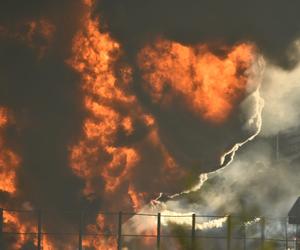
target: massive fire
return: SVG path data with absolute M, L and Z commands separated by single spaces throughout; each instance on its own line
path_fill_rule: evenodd
M 108 203 L 111 210 L 118 210 L 121 201 L 130 201 L 131 210 L 138 211 L 145 203 L 147 194 L 141 193 L 132 180 L 135 171 L 139 166 L 142 156 L 135 146 L 118 144 L 118 137 L 121 132 L 128 136 L 134 134 L 136 113 L 146 126 L 151 128 L 146 140 L 160 150 L 160 154 L 164 161 L 164 168 L 161 173 L 166 179 L 170 176 L 179 178 L 184 175 L 176 161 L 172 157 L 161 141 L 155 119 L 151 114 L 145 113 L 136 96 L 129 90 L 132 79 L 132 70 L 130 66 L 120 66 L 116 64 L 122 55 L 121 45 L 111 38 L 109 34 L 99 30 L 99 22 L 91 18 L 91 1 L 85 1 L 87 8 L 87 12 L 83 19 L 82 30 L 78 32 L 73 41 L 72 56 L 68 62 L 81 76 L 84 106 L 88 114 L 83 123 L 83 133 L 79 141 L 70 148 L 70 164 L 75 174 L 85 180 L 85 187 L 82 193 L 90 199 L 100 193 Z M 168 105 L 177 98 L 182 99 L 189 110 L 211 122 L 222 123 L 228 118 L 234 108 L 246 93 L 248 76 L 247 72 L 254 60 L 254 47 L 249 44 L 241 44 L 234 47 L 222 58 L 214 54 L 204 45 L 194 46 L 185 46 L 175 42 L 160 39 L 153 45 L 145 46 L 140 52 L 137 59 L 144 81 L 144 90 L 148 91 L 154 103 L 158 103 L 163 106 Z M 116 243 L 113 239 L 92 241 L 85 240 L 84 245 L 102 249 L 106 243 L 106 249 L 113 249 Z M 124 197 L 115 204 L 111 203 L 111 197 L 117 197 L 121 189 L 128 189 Z M 97 224 L 99 228 L 103 228 L 106 221 L 105 217 L 98 215 Z M 96 232 L 92 225 L 87 225 L 87 231 L 91 233 Z M 102 179 L 104 183 L 94 184 L 96 179 Z M 123 76 L 117 77 L 116 71 Z
M 249 44 L 242 44 L 238 45 L 228 52 L 224 58 L 218 56 L 209 51 L 208 47 L 204 45 L 192 46 L 185 46 L 178 43 L 160 39 L 158 39 L 155 44 L 146 46 L 139 54 L 139 64 L 143 73 L 143 77 L 146 82 L 145 88 L 149 91 L 154 101 L 163 105 L 173 105 L 170 103 L 176 99 L 183 98 L 185 105 L 188 105 L 190 110 L 212 122 L 220 123 L 226 120 L 237 103 L 245 93 L 247 86 L 248 77 L 247 72 L 254 60 L 254 48 Z
M 143 82 L 139 83 L 154 104 L 158 104 L 163 110 L 177 101 L 188 111 L 194 115 L 214 124 L 221 124 L 229 118 L 234 109 L 247 93 L 248 71 L 255 59 L 255 48 L 250 44 L 243 43 L 226 49 L 222 56 L 214 54 L 206 45 L 190 46 L 160 38 L 153 43 L 146 45 L 141 49 L 136 58 L 137 65 L 125 65 L 118 62 L 123 55 L 122 46 L 107 33 L 102 31 L 97 20 L 92 18 L 92 0 L 84 0 L 86 7 L 81 26 L 73 40 L 71 58 L 66 62 L 81 76 L 83 104 L 87 117 L 83 120 L 82 133 L 76 144 L 70 146 L 69 162 L 73 172 L 84 181 L 85 186 L 81 193 L 86 199 L 91 201 L 96 197 L 101 198 L 105 204 L 103 208 L 115 211 L 126 209 L 135 212 L 140 211 L 150 200 L 156 196 L 161 185 L 169 186 L 169 181 L 176 183 L 188 175 L 163 142 L 155 115 L 145 108 L 133 88 L 134 69 L 141 74 Z M 20 167 L 21 161 L 20 157 L 6 145 L 4 133 L 10 121 L 8 109 L 0 107 L 0 190 L 12 196 L 17 192 L 16 177 L 16 170 Z M 0 35 L 9 35 L 38 50 L 38 58 L 44 54 L 52 40 L 55 28 L 46 18 L 25 23 L 26 31 L 22 36 L 15 32 L 8 34 L 6 30 L 0 27 Z M 149 177 L 149 186 L 153 187 L 154 193 L 145 192 L 137 183 L 135 174 L 147 160 L 142 152 L 144 146 L 153 151 L 161 165 L 152 167 L 156 173 Z M 25 221 L 14 213 L 4 212 L 4 221 L 8 228 L 20 232 L 37 232 L 36 224 Z M 86 237 L 83 242 L 83 246 L 95 249 L 116 249 L 116 240 L 112 237 L 92 239 Z M 85 231 L 92 235 L 104 231 L 114 231 L 115 229 L 104 215 L 97 215 L 95 225 L 86 225 Z M 141 123 L 146 129 L 139 142 L 120 142 L 120 138 L 130 138 L 135 136 L 136 129 Z M 12 247 L 19 250 L 30 238 L 24 235 L 18 238 Z M 55 243 L 44 236 L 43 249 L 54 249 Z M 35 36 L 44 38 L 41 44 L 34 44 Z M 67 242 L 65 249 L 70 248 Z M 32 241 L 36 244 L 35 237 Z

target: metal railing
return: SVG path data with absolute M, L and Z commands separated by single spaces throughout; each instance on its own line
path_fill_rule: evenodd
M 170 249 L 167 242 L 179 240 L 186 245 L 181 249 L 220 249 L 231 250 L 240 249 L 244 250 L 261 249 L 299 249 L 300 238 L 298 226 L 288 224 L 287 218 L 256 217 L 248 220 L 239 216 L 230 215 L 224 216 L 208 216 L 193 214 L 180 216 L 157 213 L 158 214 L 127 213 L 123 212 L 113 213 L 94 213 L 91 217 L 95 219 L 97 214 L 108 217 L 113 229 L 108 231 L 103 229 L 92 232 L 86 229 L 86 225 L 92 225 L 89 216 L 90 212 L 71 211 L 65 212 L 74 217 L 76 222 L 72 228 L 72 232 L 65 231 L 61 232 L 52 230 L 47 221 L 53 218 L 47 218 L 48 211 L 36 210 L 14 210 L 0 209 L 0 249 L 4 249 L 14 238 L 21 235 L 31 237 L 37 250 L 43 250 L 43 240 L 44 236 L 55 237 L 61 237 L 66 236 L 73 237 L 74 249 L 84 250 L 84 246 L 83 242 L 89 238 L 96 238 L 100 237 L 109 238 L 113 238 L 117 249 L 120 250 L 125 246 L 129 249 L 139 249 L 130 246 L 132 239 L 151 239 L 152 249 Z M 34 224 L 35 232 L 27 231 L 13 231 L 9 225 L 9 220 L 5 220 L 5 212 L 16 214 L 24 218 L 24 213 L 30 214 L 31 218 L 26 220 Z M 143 230 L 137 231 L 124 230 L 125 222 L 133 217 L 140 218 L 142 222 L 146 217 L 152 219 L 152 224 L 155 225 L 154 229 L 151 233 L 143 232 Z M 218 225 L 214 225 L 215 220 L 224 219 Z M 180 226 L 178 226 L 176 220 L 178 220 Z

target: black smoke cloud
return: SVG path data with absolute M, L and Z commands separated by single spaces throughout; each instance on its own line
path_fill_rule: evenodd
M 243 41 L 251 41 L 255 43 L 259 49 L 266 57 L 282 67 L 288 69 L 292 68 L 297 63 L 296 59 L 291 56 L 293 51 L 292 44 L 300 35 L 300 17 L 298 11 L 300 7 L 300 2 L 296 0 L 287 2 L 282 0 L 248 1 L 231 0 L 227 1 L 209 0 L 190 0 L 186 1 L 176 0 L 158 0 L 150 1 L 128 0 L 103 0 L 98 2 L 95 13 L 100 15 L 105 23 L 108 31 L 128 49 L 135 48 L 159 35 L 184 43 L 190 44 L 203 42 L 218 45 L 222 45 L 226 44 L 231 45 Z

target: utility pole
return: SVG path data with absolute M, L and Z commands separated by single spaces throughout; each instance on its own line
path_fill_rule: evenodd
M 42 213 L 40 209 L 38 212 L 38 229 L 37 242 L 37 246 L 38 250 L 42 250 Z
M 81 210 L 80 214 L 79 223 L 79 230 L 78 245 L 78 249 L 81 250 L 83 249 L 82 246 L 83 228 L 83 213 Z
M 191 232 L 192 240 L 192 250 L 195 250 L 196 248 L 195 235 L 196 237 L 196 215 L 194 214 L 192 214 L 192 234 Z
M 157 218 L 157 250 L 161 249 L 160 248 L 161 234 L 161 213 L 158 213 Z
M 227 218 L 227 250 L 231 250 L 231 245 L 232 229 L 232 219 L 230 214 Z
M 122 250 L 122 212 L 119 212 L 118 217 L 118 239 L 117 243 L 118 247 L 118 250 Z

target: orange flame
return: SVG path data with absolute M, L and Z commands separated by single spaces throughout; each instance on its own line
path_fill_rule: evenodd
M 6 228 L 7 231 L 15 232 L 19 232 L 20 233 L 13 242 L 13 244 L 11 247 L 14 249 L 21 249 L 24 244 L 29 238 L 25 233 L 30 232 L 35 232 L 34 229 L 35 228 L 31 226 L 27 223 L 21 223 L 21 221 L 17 213 L 8 212 L 4 211 L 3 215 L 4 219 L 4 224 Z
M 24 244 L 29 241 L 33 241 L 34 245 L 37 246 L 37 226 L 33 224 L 33 221 L 29 222 L 29 221 L 24 222 L 21 217 L 19 212 L 14 212 L 4 211 L 3 215 L 4 221 L 4 225 L 5 231 L 10 232 L 16 232 L 19 234 L 16 236 L 14 236 L 14 240 L 10 246 L 13 250 L 17 250 L 21 249 Z M 49 240 L 47 235 L 44 235 L 42 244 L 44 250 L 53 250 L 55 249 L 53 245 Z
M 92 247 L 97 250 L 112 250 L 117 249 L 117 244 L 116 237 L 102 236 L 100 236 L 89 238 L 84 239 L 83 244 L 84 247 Z M 105 218 L 102 214 L 98 214 L 96 222 L 96 225 L 88 225 L 87 230 L 89 234 L 95 234 L 99 233 L 99 231 L 103 234 L 104 231 L 105 233 Z
M 139 158 L 134 148 L 115 146 L 116 133 L 122 128 L 128 134 L 132 133 L 133 129 L 132 119 L 128 116 L 124 117 L 113 105 L 118 103 L 125 105 L 132 104 L 136 99 L 132 96 L 126 95 L 122 89 L 117 85 L 113 70 L 113 64 L 117 59 L 120 52 L 119 44 L 112 40 L 108 34 L 99 32 L 97 21 L 92 20 L 89 12 L 85 19 L 83 31 L 79 32 L 75 38 L 73 48 L 74 56 L 69 62 L 73 68 L 82 74 L 83 84 L 83 90 L 85 94 L 84 105 L 91 115 L 84 123 L 84 135 L 80 142 L 71 148 L 71 165 L 75 173 L 87 180 L 85 194 L 87 194 L 93 191 L 89 182 L 93 178 L 98 175 L 102 176 L 105 181 L 105 190 L 111 192 L 115 191 L 128 176 L 129 173 L 136 164 Z M 104 160 L 109 157 L 109 161 Z M 91 164 L 94 169 L 91 169 Z
M 254 60 L 254 49 L 252 45 L 248 44 L 241 44 L 235 47 L 223 58 L 218 57 L 209 51 L 207 46 L 201 45 L 191 47 L 182 45 L 178 43 L 160 39 L 153 45 L 148 45 L 141 51 L 138 57 L 139 65 L 143 73 L 143 78 L 146 82 L 145 88 L 149 90 L 154 102 L 164 105 L 170 105 L 175 98 L 182 98 L 184 101 L 194 113 L 199 114 L 207 120 L 216 123 L 224 122 L 230 114 L 235 105 L 246 90 L 248 76 L 247 71 Z
M 7 147 L 4 138 L 4 131 L 6 127 L 10 124 L 11 120 L 8 109 L 0 107 L 0 191 L 9 193 L 11 196 L 15 196 L 17 191 L 16 182 L 16 171 L 19 166 L 21 161 L 19 156 Z M 9 246 L 14 250 L 21 249 L 24 244 L 28 241 L 33 241 L 35 245 L 37 245 L 36 238 L 29 233 L 37 233 L 37 226 L 32 224 L 34 222 L 24 221 L 18 212 L 3 211 L 4 225 L 4 230 L 8 232 L 18 232 L 19 234 L 15 236 L 13 241 L 11 241 L 12 245 Z M 53 249 L 52 244 L 47 240 L 46 236 L 43 243 L 44 249 Z
M 113 40 L 108 34 L 99 31 L 97 20 L 92 20 L 90 11 L 91 1 L 85 1 L 89 10 L 84 19 L 84 24 L 81 31 L 74 37 L 73 52 L 73 57 L 69 60 L 69 64 L 82 75 L 82 87 L 84 94 L 84 105 L 89 114 L 83 124 L 83 134 L 78 144 L 71 147 L 70 152 L 70 160 L 71 166 L 74 172 L 85 180 L 86 185 L 83 193 L 88 196 L 97 191 L 93 185 L 93 181 L 97 176 L 102 178 L 105 182 L 104 189 L 108 196 L 117 191 L 124 183 L 129 182 L 131 174 L 139 161 L 139 155 L 135 148 L 126 146 L 119 146 L 116 142 L 117 132 L 122 131 L 127 135 L 133 134 L 134 128 L 133 118 L 129 114 L 125 115 L 118 110 L 117 106 L 128 107 L 132 107 L 136 102 L 136 98 L 126 93 L 123 89 L 126 84 L 130 81 L 131 69 L 125 66 L 122 70 L 123 83 L 117 83 L 114 71 L 114 64 L 121 54 L 120 45 Z M 93 247 L 96 249 L 116 249 L 116 240 L 111 237 L 106 238 L 85 239 L 83 244 L 87 247 Z M 97 225 L 87 225 L 87 232 L 94 233 L 99 229 L 104 229 L 103 225 L 107 219 L 100 215 L 97 217 Z M 128 194 L 128 199 L 132 199 L 132 203 L 138 206 L 134 189 L 130 189 Z M 150 123 L 151 118 L 147 117 Z
M 13 194 L 16 192 L 16 169 L 18 168 L 20 161 L 19 157 L 12 151 L 8 148 L 6 147 L 5 142 L 3 137 L 4 133 L 4 130 L 9 123 L 9 118 L 7 109 L 3 108 L 0 107 L 0 190 L 8 193 Z

